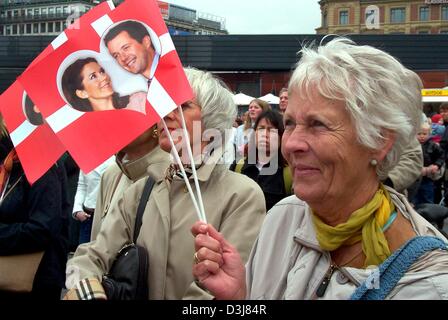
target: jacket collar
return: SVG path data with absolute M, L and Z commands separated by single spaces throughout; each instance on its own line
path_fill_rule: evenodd
M 143 176 L 148 172 L 151 176 L 163 178 L 159 172 L 153 172 L 159 168 L 151 165 L 166 162 L 168 166 L 169 155 L 158 146 L 142 157 L 135 160 L 129 161 L 124 161 L 125 153 L 119 152 L 116 157 L 116 163 L 120 168 L 124 175 L 134 182 L 139 179 Z
M 197 171 L 198 180 L 203 182 L 208 181 L 211 175 L 221 158 L 223 153 L 223 151 L 220 147 L 219 149 L 214 149 L 212 153 L 204 158 L 202 165 L 200 167 Z M 190 177 L 191 181 L 194 177 Z
M 202 163 L 199 164 L 199 161 L 195 161 L 195 163 L 198 181 L 205 182 L 209 180 L 212 173 L 218 165 L 223 153 L 222 148 L 217 148 L 212 150 L 211 154 L 206 153 L 204 157 L 202 154 Z M 181 177 L 173 180 L 173 181 L 178 181 L 184 183 L 184 181 Z M 193 174 L 189 178 L 189 180 L 194 180 Z M 174 161 L 172 158 L 172 162 Z
M 310 207 L 306 204 L 305 214 L 301 218 L 299 222 L 295 233 L 294 234 L 294 240 L 298 243 L 303 246 L 308 247 L 320 252 L 323 252 L 318 242 L 315 231 L 311 216 L 311 211 Z

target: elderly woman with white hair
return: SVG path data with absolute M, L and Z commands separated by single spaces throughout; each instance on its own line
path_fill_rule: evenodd
M 210 73 L 188 68 L 185 72 L 195 95 L 193 99 L 184 103 L 182 109 L 197 169 L 197 175 L 202 195 L 207 221 L 234 243 L 240 252 L 243 260 L 247 260 L 252 246 L 258 234 L 266 213 L 263 194 L 258 185 L 250 179 L 242 175 L 229 171 L 225 164 L 219 163 L 226 130 L 231 128 L 236 114 L 236 108 L 230 92 L 225 85 Z M 167 171 L 165 177 L 156 181 L 144 211 L 142 223 L 137 243 L 147 250 L 149 257 L 148 284 L 149 288 L 148 299 L 202 299 L 213 298 L 208 292 L 197 286 L 191 272 L 194 261 L 194 239 L 191 235 L 190 228 L 198 218 L 180 171 L 174 162 Z M 76 292 L 78 286 L 73 281 L 67 281 L 67 286 L 72 288 L 65 298 L 105 298 L 101 284 L 101 279 L 109 270 L 119 250 L 132 240 L 135 218 L 140 199 L 146 180 L 140 180 L 130 187 L 109 211 L 110 219 L 105 219 L 96 240 L 87 250 L 85 255 L 77 258 L 76 273 L 83 284 L 89 283 L 92 292 Z M 182 120 L 178 109 L 165 116 L 166 128 L 171 132 L 188 175 L 189 159 L 182 145 Z M 159 145 L 165 151 L 170 153 L 171 145 L 165 127 L 159 123 Z M 191 183 L 194 177 L 188 176 Z
M 213 226 L 197 222 L 192 227 L 198 259 L 192 271 L 199 283 L 220 299 L 439 299 L 448 297 L 448 257 L 446 240 L 437 230 L 414 211 L 405 197 L 380 182 L 397 162 L 403 150 L 414 137 L 419 124 L 421 111 L 420 80 L 415 73 L 407 69 L 387 53 L 369 46 L 357 46 L 345 38 L 333 40 L 315 50 L 307 47 L 301 51 L 302 57 L 293 73 L 289 88 L 289 103 L 284 117 L 285 131 L 283 136 L 282 151 L 293 171 L 295 195 L 280 201 L 268 214 L 245 269 L 232 242 L 216 231 Z

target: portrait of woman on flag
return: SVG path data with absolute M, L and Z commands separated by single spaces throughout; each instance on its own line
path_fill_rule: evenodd
M 124 108 L 145 113 L 146 92 L 142 91 L 136 92 L 130 95 L 120 96 L 113 88 L 111 78 L 109 75 L 96 59 L 92 57 L 78 59 L 66 68 L 62 76 L 61 85 L 64 96 L 67 102 L 75 109 L 82 112 L 111 110 Z

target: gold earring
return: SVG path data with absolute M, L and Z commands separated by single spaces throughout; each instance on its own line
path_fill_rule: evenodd
M 158 138 L 159 136 L 159 134 L 157 128 L 154 128 L 152 132 L 152 137 L 154 138 Z

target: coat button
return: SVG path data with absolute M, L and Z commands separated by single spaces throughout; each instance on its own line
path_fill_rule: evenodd
M 336 280 L 338 284 L 345 284 L 349 281 L 348 277 L 345 276 L 345 274 L 339 271 L 336 277 Z

